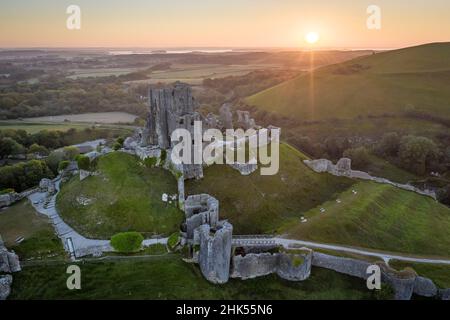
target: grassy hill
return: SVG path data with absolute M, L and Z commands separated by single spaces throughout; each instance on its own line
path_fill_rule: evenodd
M 301 282 L 282 281 L 277 275 L 272 275 L 243 281 L 239 279 L 231 279 L 228 283 L 219 286 L 208 282 L 201 274 L 197 266 L 183 262 L 179 255 L 170 254 L 165 256 L 153 257 L 144 260 L 136 259 L 102 262 L 89 262 L 85 261 L 81 267 L 83 271 L 82 290 L 67 290 L 65 285 L 67 278 L 66 270 L 67 266 L 63 264 L 59 265 L 27 267 L 15 275 L 10 299 L 160 299 L 299 299 L 374 299 L 378 296 L 366 288 L 365 281 L 320 268 L 313 267 L 310 278 Z
M 302 161 L 306 158 L 302 153 L 286 144 L 280 144 L 280 168 L 278 174 L 271 176 L 261 176 L 259 170 L 248 176 L 243 176 L 233 168 L 223 165 L 214 165 L 204 169 L 204 178 L 198 181 L 190 180 L 186 181 L 186 194 L 208 193 L 220 200 L 220 217 L 229 219 L 234 226 L 234 233 L 239 234 L 272 233 L 287 219 L 291 217 L 298 217 L 300 213 L 318 205 L 344 190 L 355 182 L 346 178 L 335 177 L 331 175 L 318 175 L 305 166 Z
M 160 168 L 148 168 L 140 164 L 139 160 L 134 156 L 119 152 L 115 152 L 100 158 L 97 167 L 101 175 L 89 177 L 81 182 L 76 175 L 63 185 L 57 199 L 57 207 L 64 221 L 73 227 L 84 236 L 96 238 L 104 238 L 108 239 L 117 232 L 130 231 L 138 231 L 147 236 L 158 234 L 168 235 L 173 232 L 177 231 L 184 215 L 175 205 L 162 202 L 161 198 L 163 193 L 172 194 L 177 194 L 177 182 L 170 172 Z
M 304 216 L 308 221 L 302 224 L 299 219 L 289 219 L 279 231 L 291 238 L 338 244 L 420 255 L 450 256 L 450 209 L 428 197 L 395 188 L 389 185 L 379 184 L 372 182 L 359 182 L 338 196 L 342 203 L 331 200 L 306 212 Z M 319 208 L 325 208 L 325 212 L 321 213 Z M 358 191 L 353 195 L 352 190 Z
M 247 103 L 264 109 L 301 120 L 320 120 L 336 118 L 352 119 L 358 116 L 401 115 L 413 112 L 422 113 L 443 118 L 450 119 L 450 55 L 450 43 L 436 43 L 375 54 L 354 59 L 346 62 L 317 69 L 313 73 L 303 75 L 261 92 L 246 99 Z

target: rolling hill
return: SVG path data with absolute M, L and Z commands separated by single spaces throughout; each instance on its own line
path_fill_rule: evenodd
M 420 46 L 379 53 L 354 59 L 346 62 L 320 68 L 309 74 L 305 74 L 247 98 L 244 102 L 268 111 L 274 112 L 300 120 L 353 119 L 359 116 L 403 115 L 412 113 L 429 115 L 443 119 L 450 119 L 450 43 L 435 43 Z

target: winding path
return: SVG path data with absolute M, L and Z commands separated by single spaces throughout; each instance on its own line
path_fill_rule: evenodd
M 53 180 L 55 184 L 56 193 L 50 197 L 48 197 L 46 192 L 36 192 L 29 195 L 28 197 L 36 211 L 50 218 L 58 236 L 62 241 L 65 250 L 70 253 L 73 259 L 89 255 L 98 256 L 105 252 L 110 252 L 114 251 L 109 240 L 89 239 L 81 235 L 66 223 L 62 219 L 56 209 L 56 197 L 60 190 L 61 177 L 58 177 Z M 144 247 L 150 246 L 156 244 L 166 244 L 168 238 L 157 238 L 153 239 L 146 239 L 142 242 Z
M 420 258 L 410 256 L 406 255 L 400 255 L 390 254 L 382 252 L 372 251 L 361 249 L 352 248 L 343 246 L 328 244 L 307 241 L 278 238 L 272 238 L 276 243 L 285 247 L 296 244 L 310 247 L 315 248 L 325 249 L 352 253 L 381 258 L 386 262 L 389 262 L 389 260 L 397 260 L 404 261 L 421 263 L 438 264 L 443 264 L 450 265 L 450 259 L 442 259 Z

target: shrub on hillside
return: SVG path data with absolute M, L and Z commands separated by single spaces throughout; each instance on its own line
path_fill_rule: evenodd
M 400 142 L 399 155 L 402 167 L 403 167 L 419 175 L 422 175 L 426 173 L 428 168 L 432 165 L 432 162 L 436 160 L 438 156 L 439 150 L 436 144 L 431 140 L 425 137 L 409 135 L 402 137 Z
M 396 157 L 398 153 L 400 145 L 400 136 L 395 132 L 391 132 L 383 135 L 381 141 L 377 144 L 376 148 L 376 152 L 380 155 L 384 155 Z
M 151 168 L 156 166 L 158 161 L 159 160 L 155 157 L 147 157 L 149 158 L 145 158 L 144 161 L 145 166 Z
M 89 157 L 88 157 L 84 155 L 78 155 L 76 158 L 76 159 L 78 166 L 79 169 L 89 171 L 90 169 L 90 161 Z
M 64 160 L 60 162 L 58 166 L 58 171 L 62 171 L 66 169 L 69 166 L 70 162 L 71 161 L 65 160 Z
M 134 252 L 138 251 L 141 247 L 142 243 L 144 239 L 140 233 L 136 232 L 122 232 L 124 233 L 119 233 L 115 235 L 111 238 L 111 244 L 114 249 L 119 252 L 129 253 L 130 252 Z
M 49 154 L 49 150 L 45 147 L 35 143 L 31 145 L 28 150 L 28 153 L 35 154 L 37 154 L 41 156 L 44 156 Z

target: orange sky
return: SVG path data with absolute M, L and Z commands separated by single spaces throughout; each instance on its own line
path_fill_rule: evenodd
M 307 32 L 316 30 L 320 35 L 320 40 L 315 46 L 319 48 L 392 48 L 437 41 L 450 41 L 450 0 L 368 0 L 321 0 L 310 1 L 294 0 L 161 0 L 98 0 L 94 1 L 82 0 L 2 0 L 0 14 L 0 47 L 292 47 L 307 47 L 304 37 Z M 366 9 L 369 4 L 378 4 L 382 11 L 382 29 L 377 31 L 366 29 Z M 66 7 L 71 4 L 79 5 L 82 13 L 81 30 L 67 30 L 66 25 Z

